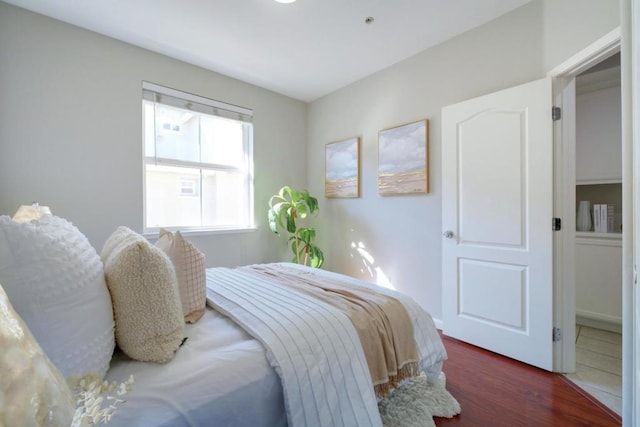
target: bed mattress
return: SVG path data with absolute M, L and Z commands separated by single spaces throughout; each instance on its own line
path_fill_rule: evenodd
M 166 364 L 159 364 L 134 361 L 121 353 L 114 355 L 106 380 L 123 382 L 133 373 L 135 381 L 130 392 L 125 396 L 126 402 L 119 404 L 109 426 L 173 426 L 260 426 L 269 427 L 286 426 L 287 422 L 280 379 L 274 370 L 268 364 L 263 346 L 231 321 L 208 307 L 204 315 L 195 325 L 186 325 L 185 335 L 189 338 L 177 352 L 173 360 Z

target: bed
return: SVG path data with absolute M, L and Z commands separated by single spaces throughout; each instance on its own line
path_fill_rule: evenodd
M 261 264 L 234 268 L 204 268 L 204 257 L 176 231 L 167 248 L 154 244 L 127 227 L 119 227 L 107 240 L 99 257 L 84 234 L 63 218 L 47 215 L 33 222 L 19 223 L 0 215 L 0 291 L 7 296 L 0 337 L 6 346 L 0 361 L 0 425 L 45 425 L 32 421 L 43 414 L 69 420 L 76 408 L 67 381 L 72 384 L 74 397 L 79 397 L 78 383 L 94 384 L 103 379 L 120 384 L 133 375 L 136 381 L 108 424 L 112 426 L 382 426 L 382 407 L 398 394 L 388 394 L 422 371 L 436 385 L 446 353 L 431 317 L 408 296 L 339 274 L 288 263 Z M 366 310 L 380 311 L 384 316 L 356 317 L 323 298 L 325 292 L 342 294 Z M 394 351 L 385 354 L 382 381 L 375 356 L 394 347 Z M 80 416 L 95 414 L 93 405 L 78 405 Z M 383 325 L 405 319 L 389 329 Z M 379 300 L 389 307 L 377 309 Z
M 301 312 L 308 314 L 314 311 L 306 297 L 290 292 L 278 285 L 276 278 L 259 277 L 243 268 L 207 268 L 207 310 L 201 320 L 185 329 L 186 341 L 168 364 L 158 364 L 133 361 L 123 354 L 115 354 L 106 380 L 122 382 L 132 373 L 135 377 L 135 383 L 126 400 L 118 409 L 110 424 L 114 426 L 214 426 L 381 425 L 370 376 L 356 365 L 363 360 L 359 350 L 346 346 L 318 357 L 318 349 L 334 345 L 326 343 L 339 341 L 330 327 L 321 331 L 316 323 L 308 323 L 308 330 L 300 330 L 300 322 L 291 322 L 303 340 L 294 342 L 297 348 L 293 353 L 279 346 L 290 339 L 286 319 Z M 375 290 L 400 300 L 411 317 L 420 358 L 419 367 L 434 381 L 440 372 L 446 353 L 430 316 L 409 298 L 397 292 L 324 270 L 314 270 L 312 274 Z M 255 322 L 256 312 L 266 310 L 270 319 L 265 326 L 269 334 L 285 334 L 274 341 L 268 338 Z M 307 275 L 311 269 L 293 264 L 280 263 L 269 265 L 292 273 Z M 290 358 L 301 358 L 301 370 L 288 366 Z M 240 310 L 243 304 L 251 305 L 249 310 Z M 279 314 L 270 309 L 275 306 L 281 307 Z M 306 352 L 299 347 L 310 346 Z M 320 311 L 327 308 L 320 303 Z M 272 332 L 281 327 L 282 332 Z

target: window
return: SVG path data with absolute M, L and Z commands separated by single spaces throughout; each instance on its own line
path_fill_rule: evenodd
M 144 207 L 144 232 L 153 232 L 161 227 L 185 230 L 210 230 L 245 229 L 254 227 L 253 206 L 252 139 L 253 131 L 251 110 L 167 88 L 143 81 Z
M 197 196 L 196 190 L 197 188 L 195 179 L 181 179 L 180 195 L 185 196 Z

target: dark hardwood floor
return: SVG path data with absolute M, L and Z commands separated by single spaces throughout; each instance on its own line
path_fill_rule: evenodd
M 446 337 L 442 337 L 449 356 L 443 368 L 447 378 L 447 388 L 462 406 L 462 413 L 453 419 L 435 418 L 436 426 L 489 426 L 493 427 L 504 426 L 512 427 L 523 426 L 621 426 L 621 420 L 619 416 L 572 383 L 562 375 L 547 372 L 459 341 Z

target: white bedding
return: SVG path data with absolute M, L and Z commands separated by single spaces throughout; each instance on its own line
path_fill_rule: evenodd
M 122 382 L 133 373 L 135 380 L 132 389 L 125 397 L 127 401 L 117 406 L 116 414 L 108 425 L 133 427 L 152 426 L 216 426 L 255 426 L 274 427 L 287 425 L 280 379 L 267 362 L 264 347 L 230 320 L 208 307 L 205 314 L 196 324 L 185 326 L 185 335 L 189 338 L 177 352 L 173 360 L 166 364 L 148 363 L 133 361 L 121 353 L 114 355 L 106 380 Z
M 173 360 L 163 365 L 133 361 L 121 353 L 114 356 L 106 380 L 122 382 L 133 373 L 135 380 L 132 389 L 125 397 L 127 402 L 119 405 L 115 415 L 110 422 L 109 426 L 232 426 L 271 427 L 286 426 L 288 422 L 279 366 L 271 367 L 264 346 L 229 319 L 213 309 L 208 307 L 202 319 L 195 324 L 186 326 L 185 335 L 189 338 L 177 352 Z M 374 287 L 401 300 L 414 321 L 414 327 L 419 324 L 415 332 L 420 356 L 421 367 L 432 378 L 436 378 L 447 355 L 431 319 L 412 299 L 372 285 L 364 285 Z M 372 408 L 371 399 L 373 391 L 367 372 L 362 379 L 355 381 L 361 389 L 364 377 L 371 393 L 365 392 L 366 408 L 355 408 L 378 417 L 361 425 L 380 425 L 376 406 Z M 213 286 L 211 272 L 218 269 L 208 269 L 208 287 Z M 318 423 L 305 423 L 309 425 L 324 425 L 324 421 Z M 363 285 L 361 281 L 354 279 L 345 279 Z M 344 384 L 353 391 L 355 384 Z M 323 270 L 321 274 L 336 275 Z
M 273 276 L 257 275 L 249 268 L 240 267 L 236 269 L 217 268 L 207 270 L 207 303 L 234 320 L 265 345 L 267 358 L 281 378 L 289 425 L 293 427 L 316 426 L 354 427 L 382 427 L 370 374 L 358 334 L 349 317 L 340 310 L 326 303 L 282 285 Z M 415 339 L 419 355 L 419 364 L 433 380 L 437 378 L 446 353 L 431 318 L 411 299 L 389 290 L 383 292 L 398 298 L 412 318 Z M 366 286 L 382 292 L 382 288 L 328 272 L 288 263 L 273 264 L 274 269 L 284 271 L 297 271 L 299 275 L 325 277 L 330 275 L 337 279 L 359 286 Z

